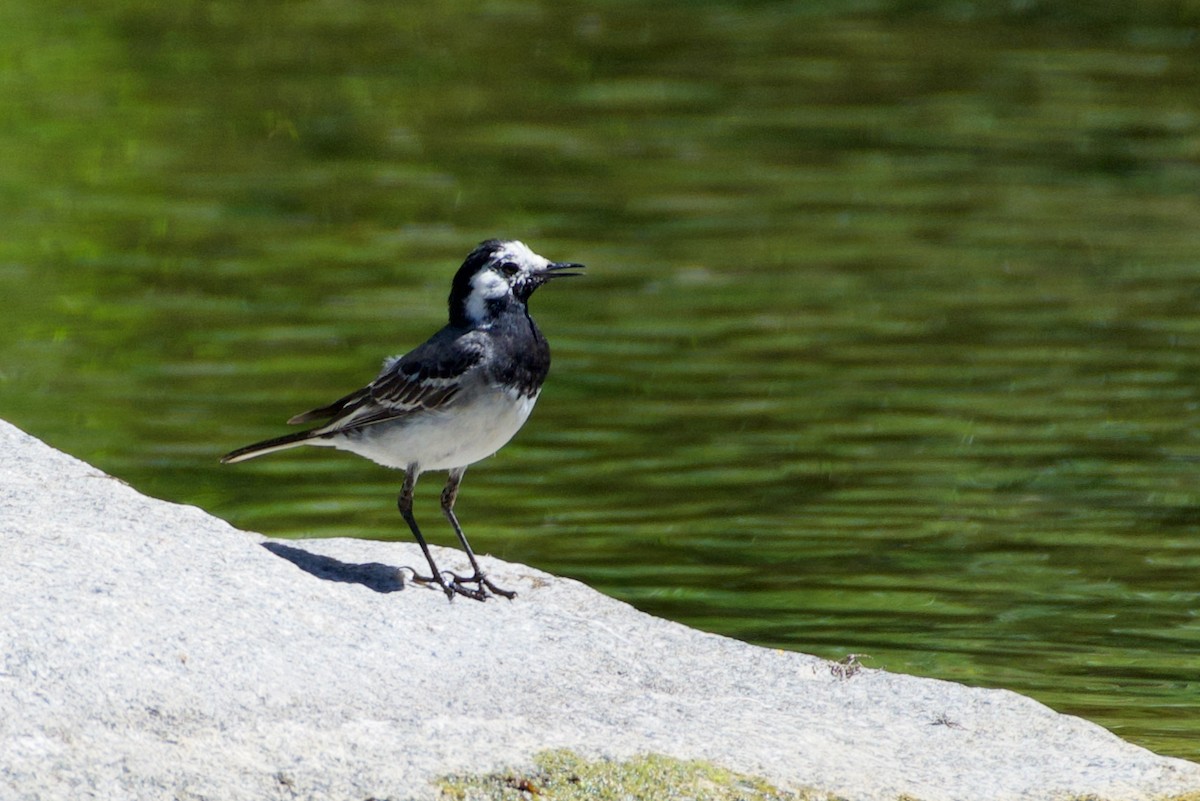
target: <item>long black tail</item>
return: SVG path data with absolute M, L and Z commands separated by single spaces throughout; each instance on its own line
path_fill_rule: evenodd
M 299 446 L 312 439 L 319 439 L 321 436 L 310 430 L 290 434 L 252 444 L 230 452 L 221 458 L 221 463 L 235 463 L 266 454 Z

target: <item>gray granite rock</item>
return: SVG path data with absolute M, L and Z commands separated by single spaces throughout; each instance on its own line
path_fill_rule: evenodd
M 238 530 L 198 509 L 157 501 L 0 421 L 0 799 L 111 799 L 430 798 L 437 775 L 521 765 L 536 751 L 561 747 L 619 757 L 648 752 L 709 760 L 786 785 L 833 792 L 850 799 L 1049 799 L 1071 794 L 1136 800 L 1200 790 L 1200 765 L 1155 756 L 1084 720 L 1060 714 L 1017 694 L 863 669 L 852 675 L 812 656 L 755 647 L 651 617 L 578 584 L 520 565 L 485 559 L 496 582 L 521 592 L 516 601 L 449 601 L 438 591 L 404 581 L 396 566 L 424 564 L 414 545 L 340 539 L 281 542 Z M 456 552 L 441 548 L 436 556 L 447 569 L 466 566 Z

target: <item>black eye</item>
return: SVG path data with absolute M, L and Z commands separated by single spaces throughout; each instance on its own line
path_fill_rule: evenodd
M 510 277 L 514 276 L 520 271 L 518 266 L 512 262 L 508 261 L 499 264 L 499 269 L 505 276 Z

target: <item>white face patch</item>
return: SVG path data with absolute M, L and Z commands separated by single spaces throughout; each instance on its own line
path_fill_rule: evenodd
M 485 326 L 489 324 L 493 315 L 488 308 L 490 302 L 511 295 L 526 297 L 538 284 L 528 284 L 533 280 L 532 276 L 551 265 L 549 260 L 535 253 L 520 241 L 511 240 L 498 243 L 496 248 L 490 253 L 487 264 L 470 278 L 470 291 L 464 302 L 463 310 L 473 326 Z
M 535 253 L 522 242 L 515 240 L 504 242 L 504 250 L 497 254 L 497 261 L 510 261 L 520 267 L 522 271 L 527 273 L 536 270 L 544 269 L 550 264 L 549 260 Z
M 471 278 L 471 292 L 465 303 L 465 311 L 474 324 L 480 324 L 488 318 L 487 302 L 502 297 L 511 291 L 508 281 L 501 275 L 493 269 L 485 269 Z

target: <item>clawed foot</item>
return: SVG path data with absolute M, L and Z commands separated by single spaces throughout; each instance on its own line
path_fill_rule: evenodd
M 473 577 L 465 578 L 453 573 L 449 572 L 451 579 L 450 586 L 462 594 L 481 600 L 486 600 L 489 592 L 493 595 L 503 597 L 510 600 L 516 597 L 516 592 L 510 591 L 500 588 L 491 582 L 482 572 L 477 572 Z M 475 584 L 476 590 L 469 590 L 463 587 L 462 584 Z
M 489 593 L 509 599 L 514 598 L 517 593 L 500 588 L 495 585 L 480 572 L 472 577 L 462 577 L 450 571 L 444 571 L 435 577 L 420 574 L 415 569 L 407 568 L 412 571 L 412 581 L 423 584 L 433 584 L 439 586 L 451 601 L 458 594 L 479 601 L 485 601 L 490 597 Z M 474 584 L 474 588 L 463 586 Z M 446 581 L 445 576 L 449 576 L 450 582 Z
M 423 575 L 411 567 L 407 569 L 412 571 L 412 581 L 416 583 L 425 584 L 434 584 L 439 586 L 446 594 L 448 599 L 452 600 L 456 592 L 447 585 L 444 579 L 439 575 L 436 577 Z

